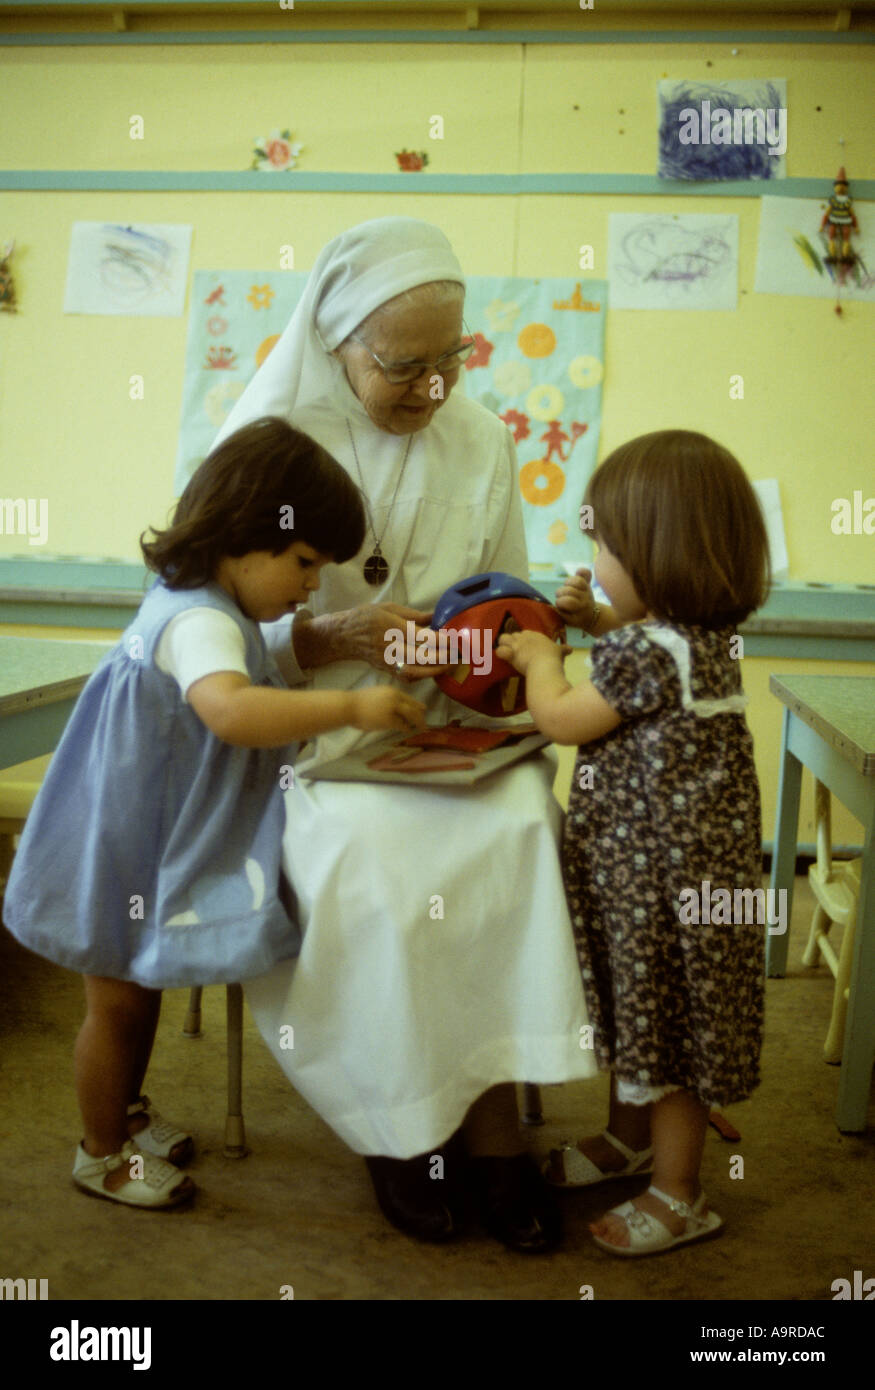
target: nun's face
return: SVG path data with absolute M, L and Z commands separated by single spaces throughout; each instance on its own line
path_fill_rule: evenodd
M 387 380 L 382 368 L 363 344 L 351 338 L 337 353 L 345 368 L 350 385 L 376 426 L 392 434 L 404 435 L 423 429 L 448 397 L 459 376 L 460 366 L 448 371 L 428 365 L 413 381 L 395 385 Z M 414 300 L 377 314 L 361 333 L 369 348 L 388 366 L 410 363 L 434 363 L 464 341 L 462 320 L 463 298 L 455 296 L 440 303 L 419 304 Z

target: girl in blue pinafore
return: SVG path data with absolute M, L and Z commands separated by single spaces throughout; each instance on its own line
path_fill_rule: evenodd
M 591 678 L 573 689 L 563 677 L 560 649 L 538 633 L 510 634 L 495 651 L 524 674 L 531 717 L 557 743 L 581 745 L 572 780 L 563 847 L 563 872 L 598 1062 L 613 1071 L 609 1131 L 552 1151 L 544 1173 L 557 1186 L 580 1187 L 653 1171 L 653 1184 L 643 1195 L 610 1211 L 590 1228 L 598 1245 L 616 1255 L 643 1256 L 716 1234 L 722 1225 L 700 1189 L 699 1172 L 710 1109 L 745 1099 L 757 1085 L 763 1020 L 764 926 L 759 792 L 738 667 L 743 649 L 735 628 L 763 602 L 769 585 L 766 531 L 754 492 L 737 459 L 698 432 L 668 430 L 642 436 L 617 449 L 595 472 L 586 491 L 598 548 L 594 572 L 612 607 L 593 606 L 588 570 L 581 571 L 556 598 L 569 620 L 600 636 L 592 648 Z M 722 902 L 720 914 L 704 911 L 705 900 Z
M 77 1090 L 85 1131 L 73 1168 L 77 1185 L 131 1206 L 167 1207 L 192 1196 L 194 1184 L 176 1170 L 192 1154 L 191 1138 L 158 1116 L 141 1092 L 165 987 L 237 981 L 262 974 L 300 948 L 288 887 L 280 877 L 284 805 L 281 787 L 293 743 L 347 724 L 360 729 L 412 728 L 424 723 L 424 706 L 393 685 L 352 692 L 297 693 L 287 689 L 257 625 L 286 616 L 318 586 L 321 566 L 355 556 L 365 535 L 360 492 L 339 464 L 317 443 L 278 418 L 264 417 L 229 436 L 203 463 L 184 490 L 169 528 L 140 543 L 148 565 L 159 573 L 132 623 L 83 689 L 28 818 L 6 890 L 3 917 L 22 945 L 85 976 L 87 1014 L 74 1050 Z

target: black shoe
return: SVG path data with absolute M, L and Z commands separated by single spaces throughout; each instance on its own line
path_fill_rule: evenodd
M 443 1242 L 459 1234 L 464 1224 L 462 1206 L 458 1199 L 452 1174 L 446 1172 L 449 1144 L 407 1160 L 384 1157 L 366 1157 L 366 1162 L 380 1207 L 387 1219 L 401 1231 L 423 1241 Z M 442 1158 L 445 1171 L 441 1177 L 433 1177 L 433 1160 Z
M 541 1253 L 554 1249 L 560 1242 L 562 1233 L 560 1212 L 552 1192 L 542 1178 L 535 1161 L 530 1154 L 524 1153 L 509 1157 L 474 1157 L 469 1160 L 469 1174 L 471 1186 L 477 1201 L 481 1221 L 488 1232 L 511 1249 L 523 1253 Z

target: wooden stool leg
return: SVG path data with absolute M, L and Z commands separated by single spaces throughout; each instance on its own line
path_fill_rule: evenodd
M 11 870 L 14 854 L 13 835 L 0 832 L 0 889 L 8 879 Z
M 821 905 L 817 903 L 814 911 L 808 941 L 802 955 L 803 966 L 810 967 L 817 965 L 821 944 L 818 937 L 827 935 L 832 924 L 831 920 Z
M 524 1112 L 522 1118 L 524 1124 L 531 1126 L 540 1126 L 544 1124 L 540 1091 L 538 1084 L 524 1083 Z
M 201 1036 L 201 1009 L 202 987 L 195 986 L 191 988 L 188 1009 L 183 1026 L 183 1035 L 191 1038 Z
M 824 1046 L 824 1061 L 832 1065 L 840 1064 L 842 1060 L 846 1019 L 848 1007 L 848 995 L 852 965 L 856 918 L 854 914 L 845 926 L 837 964 L 832 1013 L 827 1037 Z
M 226 1157 L 241 1158 L 247 1154 L 244 1124 L 242 1113 L 242 1049 L 243 995 L 242 986 L 238 984 L 227 984 L 227 1038 L 228 1060 L 228 1111 L 226 1121 L 224 1153 Z

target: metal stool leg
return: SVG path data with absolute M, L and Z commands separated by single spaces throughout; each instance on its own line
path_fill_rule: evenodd
M 540 1091 L 538 1084 L 524 1083 L 524 1112 L 522 1118 L 523 1123 L 530 1126 L 540 1126 L 544 1124 Z
M 194 986 L 190 990 L 188 1011 L 183 1026 L 183 1034 L 187 1037 L 201 1037 L 201 1009 L 202 987 Z
M 228 1060 L 228 1111 L 226 1121 L 224 1153 L 226 1157 L 241 1158 L 247 1154 L 242 1106 L 242 1047 L 243 995 L 242 986 L 238 984 L 227 984 L 227 1038 Z

